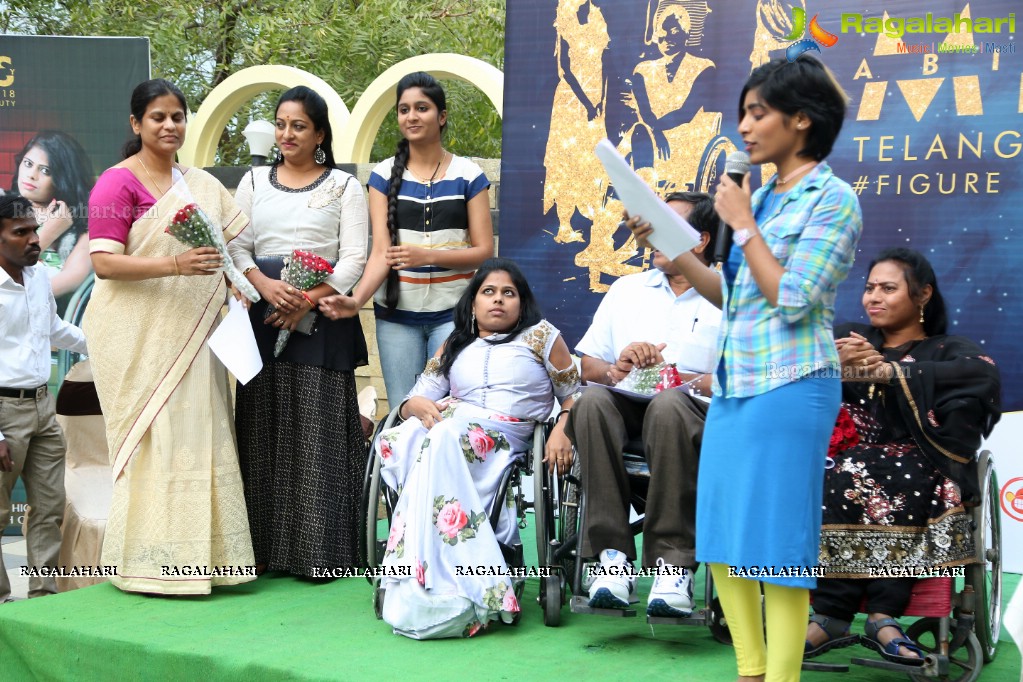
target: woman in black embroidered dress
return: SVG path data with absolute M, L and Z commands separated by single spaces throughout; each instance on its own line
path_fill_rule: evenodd
M 922 651 L 903 634 L 894 618 L 903 615 L 915 578 L 871 578 L 871 569 L 896 568 L 912 572 L 971 563 L 975 553 L 968 509 L 981 499 L 972 464 L 982 438 L 988 436 L 1000 416 L 1000 379 L 994 362 L 970 339 L 946 334 L 947 315 L 932 267 L 923 255 L 905 248 L 884 250 L 871 264 L 862 300 L 871 325 L 851 324 L 836 326 L 835 335 L 843 368 L 843 404 L 856 426 L 860 442 L 836 455 L 825 477 L 820 563 L 828 573 L 813 593 L 814 612 L 807 634 L 807 658 L 861 640 L 849 633 L 849 625 L 865 597 L 869 616 L 862 643 L 880 652 L 886 659 L 906 663 L 922 662 Z

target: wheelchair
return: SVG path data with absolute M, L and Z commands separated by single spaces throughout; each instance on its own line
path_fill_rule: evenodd
M 907 636 L 918 644 L 925 655 L 923 665 L 909 665 L 871 658 L 852 657 L 850 664 L 903 673 L 915 681 L 972 682 L 978 679 L 984 664 L 994 660 L 1001 627 L 1001 536 L 998 481 L 991 452 L 985 450 L 979 454 L 976 465 L 981 498 L 971 510 L 977 561 L 965 566 L 965 576 L 961 579 L 950 577 L 929 577 L 919 579 L 914 586 L 904 617 L 920 617 L 905 628 Z M 848 672 L 850 665 L 824 663 L 811 659 L 803 663 L 803 671 Z
M 584 575 L 590 560 L 579 552 L 581 531 L 586 516 L 587 500 L 582 491 L 580 461 L 577 453 L 570 472 L 557 479 L 545 470 L 536 472 L 536 526 L 539 561 L 552 569 L 552 574 L 541 579 L 539 600 L 544 611 L 544 624 L 550 627 L 559 626 L 561 608 L 568 600 L 571 612 L 616 617 L 636 617 L 636 609 L 602 609 L 590 607 Z M 731 639 L 720 603 L 715 594 L 710 571 L 705 569 L 705 581 L 702 607 L 694 609 L 690 616 L 681 618 L 647 616 L 647 623 L 655 624 L 708 626 L 717 641 L 731 645 Z M 650 476 L 641 440 L 633 439 L 626 443 L 623 455 L 631 491 L 630 504 L 642 515 L 629 525 L 634 536 L 642 532 L 647 487 Z
M 363 566 L 370 570 L 380 567 L 384 555 L 392 515 L 398 500 L 398 493 L 383 484 L 380 473 L 380 460 L 376 453 L 375 444 L 382 431 L 398 425 L 402 422 L 399 412 L 400 407 L 396 407 L 379 423 L 374 433 L 364 479 L 362 502 L 365 522 L 360 543 L 363 555 Z M 518 529 L 526 529 L 526 510 L 534 505 L 526 501 L 523 491 L 523 479 L 545 469 L 543 461 L 546 437 L 550 424 L 537 423 L 534 428 L 531 450 L 504 471 L 494 499 L 485 511 L 492 528 L 496 533 L 502 506 L 506 504 L 515 505 Z M 521 539 L 513 545 L 499 544 L 505 561 L 509 567 L 524 568 L 525 562 Z M 379 578 L 367 573 L 367 579 L 374 588 L 374 610 L 378 619 L 382 619 L 384 592 Z M 525 579 L 517 578 L 513 580 L 516 597 L 521 605 L 525 583 Z M 520 612 L 515 615 L 515 624 L 520 616 Z

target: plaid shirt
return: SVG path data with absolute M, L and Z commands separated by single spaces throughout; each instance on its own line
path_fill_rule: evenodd
M 780 279 L 777 306 L 773 308 L 761 292 L 744 258 L 740 264 L 731 290 L 722 275 L 724 305 L 718 351 L 724 365 L 726 385 L 722 386 L 717 372 L 714 377 L 714 394 L 730 397 L 748 397 L 764 393 L 819 370 L 833 370 L 839 377 L 840 365 L 832 333 L 837 285 L 848 276 L 862 229 L 862 216 L 857 197 L 848 184 L 835 176 L 826 162 L 822 162 L 781 199 L 770 215 L 758 216 L 758 227 L 770 251 L 786 270 Z M 766 194 L 774 189 L 777 176 L 753 195 L 752 206 L 755 216 Z

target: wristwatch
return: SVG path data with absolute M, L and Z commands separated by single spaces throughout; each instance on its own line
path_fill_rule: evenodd
M 759 234 L 757 231 L 748 229 L 743 229 L 739 230 L 735 230 L 733 236 L 733 242 L 741 248 L 745 246 L 751 239 Z

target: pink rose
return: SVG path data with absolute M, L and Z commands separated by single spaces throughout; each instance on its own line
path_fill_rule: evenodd
M 483 627 L 483 622 L 477 621 L 472 624 L 468 628 L 466 636 L 471 637 L 477 634 Z
M 404 521 L 399 514 L 394 517 L 391 527 L 386 547 L 386 551 L 390 552 L 394 550 L 402 539 L 405 531 L 405 525 Z
M 492 414 L 490 418 L 495 421 L 507 422 L 514 423 L 520 423 L 522 420 L 518 418 L 501 414 Z
M 502 609 L 503 611 L 512 613 L 520 611 L 519 605 L 513 589 L 509 589 L 505 594 L 502 603 Z
M 466 514 L 462 509 L 458 501 L 453 501 L 444 505 L 440 511 L 436 522 L 436 526 L 440 532 L 450 538 L 456 537 L 459 530 L 463 528 L 468 522 L 468 518 Z
M 421 586 L 425 586 L 425 570 L 421 562 L 417 558 L 416 565 L 416 577 L 417 581 Z
M 477 457 L 483 460 L 486 460 L 486 453 L 490 452 L 495 446 L 494 440 L 489 436 L 485 432 L 482 428 L 478 426 L 468 431 L 468 436 L 470 444 Z
M 382 438 L 379 440 L 380 446 L 379 445 L 381 459 L 385 460 L 389 459 L 392 455 L 392 449 L 389 442 L 386 439 Z

